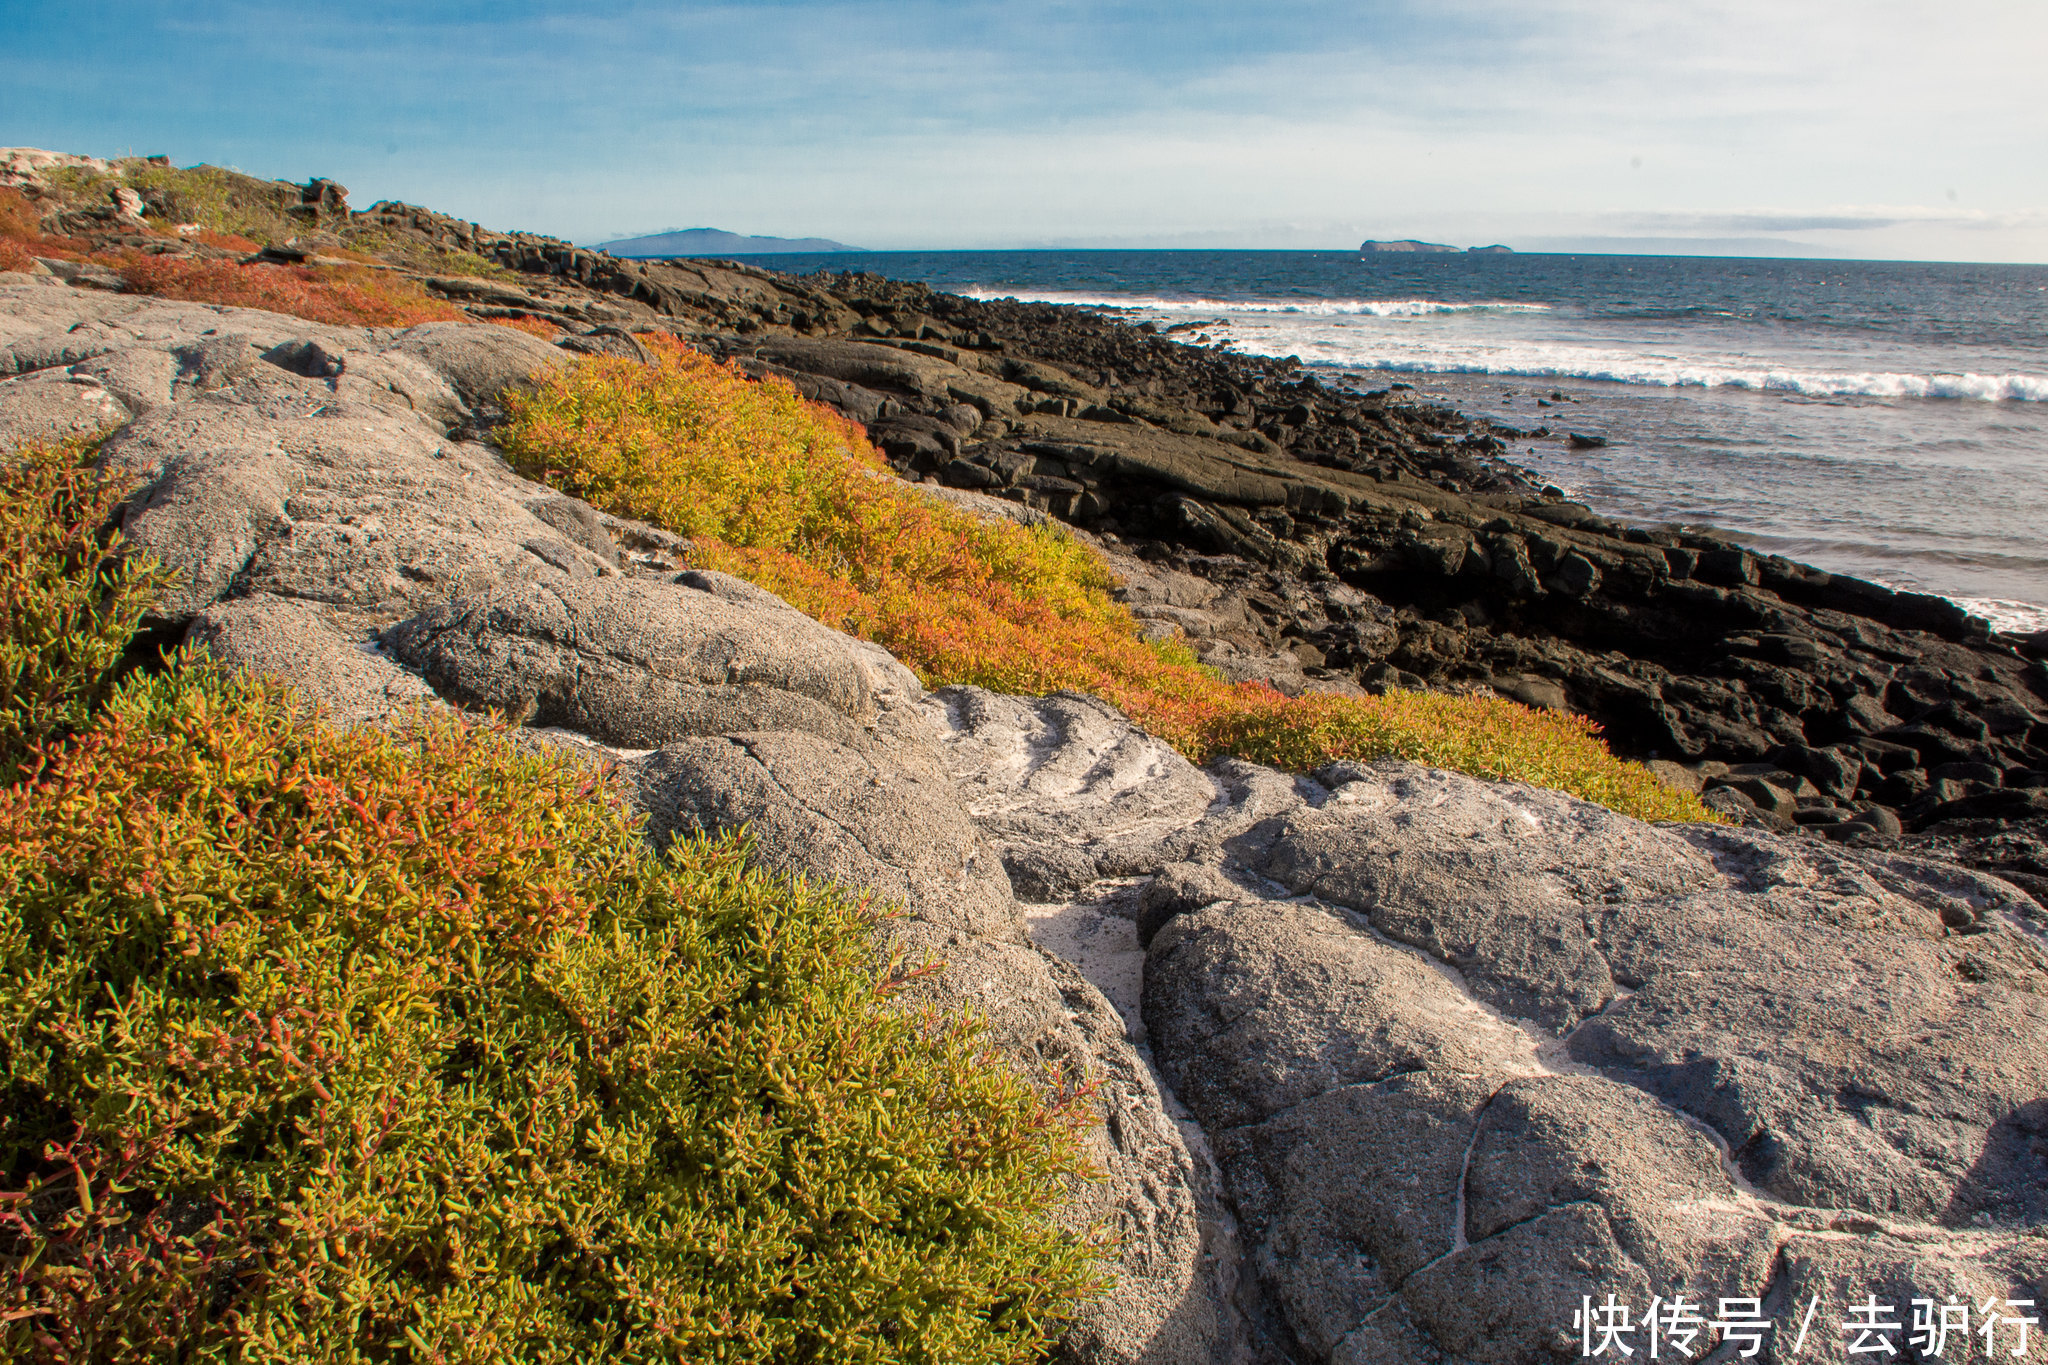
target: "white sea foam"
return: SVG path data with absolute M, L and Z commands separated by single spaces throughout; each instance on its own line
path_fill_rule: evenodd
M 2048 401 L 2048 374 L 1921 373 L 1803 368 L 1726 356 L 1691 356 L 1534 342 L 1461 341 L 1387 335 L 1362 329 L 1245 328 L 1232 335 L 1239 349 L 1253 354 L 1296 355 L 1308 363 L 1409 373 L 1483 374 L 1549 380 L 1607 381 L 1641 386 L 1723 388 L 1819 397 L 1936 398 L 1995 401 Z
M 1253 315 L 1289 315 L 1315 317 L 1415 317 L 1474 312 L 1507 312 L 1540 313 L 1551 310 L 1548 304 L 1506 302 L 1449 302 L 1426 299 L 1371 300 L 1359 299 L 1239 301 L 1175 298 L 1162 296 L 1089 294 L 1048 291 L 1025 293 L 991 290 L 970 290 L 966 296 L 977 299 L 1015 298 L 1021 302 L 1049 303 L 1150 314 Z
M 1311 364 L 1402 372 L 1494 375 L 1546 380 L 1602 381 L 1667 388 L 1720 388 L 1819 397 L 2048 401 L 2048 374 L 1860 370 L 1738 354 L 1686 353 L 1659 348 L 1632 350 L 1576 343 L 1530 332 L 1577 326 L 1577 319 L 1543 320 L 1551 305 L 1508 302 L 1449 302 L 1423 298 L 1242 301 L 1157 295 L 1048 291 L 1014 294 L 984 288 L 969 295 L 1092 307 L 1163 322 L 1196 317 L 1212 321 L 1238 350 L 1257 355 L 1294 355 Z
M 2002 599 L 1957 597 L 1952 599 L 1967 612 L 1986 621 L 1994 630 L 2022 634 L 2048 631 L 2048 606 L 2032 603 Z

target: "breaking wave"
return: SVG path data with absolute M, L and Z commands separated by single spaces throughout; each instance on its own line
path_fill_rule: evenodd
M 1924 373 L 1838 370 L 1781 366 L 1734 357 L 1694 357 L 1623 352 L 1573 346 L 1404 343 L 1402 339 L 1360 334 L 1272 330 L 1261 333 L 1248 330 L 1233 338 L 1240 350 L 1257 354 L 1296 354 L 1307 363 L 1398 372 L 1495 375 L 1547 380 L 1599 381 L 1671 388 L 1721 388 L 1817 397 L 1860 397 L 2035 402 L 2048 401 L 2048 374 Z
M 1503 302 L 1449 302 L 1426 299 L 1369 300 L 1363 299 L 1289 300 L 1250 301 L 1172 298 L 1163 296 L 1069 293 L 1056 291 L 1025 293 L 984 289 L 967 291 L 965 296 L 981 300 L 1012 297 L 1021 302 L 1049 303 L 1146 314 L 1261 315 L 1289 315 L 1311 317 L 1414 317 L 1473 312 L 1509 312 L 1540 313 L 1550 311 L 1551 304 Z
M 1993 598 L 1956 597 L 1951 599 L 1970 614 L 1986 621 L 1994 630 L 2020 634 L 2048 631 L 2048 607 L 2031 603 Z

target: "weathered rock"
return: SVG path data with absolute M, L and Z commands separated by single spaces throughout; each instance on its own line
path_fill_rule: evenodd
M 1769 1297 L 1784 1276 L 1778 1248 L 1814 1256 L 1841 1242 L 1874 1267 L 1910 1240 L 1925 1280 L 2025 1298 L 2044 1179 L 2035 1096 L 2048 1077 L 2048 958 L 2028 928 L 2042 912 L 2009 885 L 1954 866 L 1710 826 L 1651 827 L 1562 796 L 1394 763 L 1332 765 L 1312 781 L 1247 775 L 1234 763 L 1197 771 L 1107 711 L 1070 697 L 1028 702 L 949 688 L 927 704 L 979 823 L 1018 860 L 1073 851 L 1096 859 L 1103 877 L 1030 912 L 1033 936 L 1068 949 L 1150 935 L 1141 984 L 1145 1046 L 1208 1135 L 1237 1221 L 1246 1350 L 1271 1361 L 1543 1361 L 1577 1354 L 1572 1312 L 1612 1292 L 1641 1312 L 1653 1295 Z M 1107 871 L 1109 849 L 1181 852 L 1136 889 Z M 1080 953 L 1114 998 L 1119 952 Z
M 184 638 L 188 644 L 200 645 L 224 664 L 288 680 L 300 694 L 320 705 L 329 719 L 340 724 L 375 722 L 404 716 L 437 700 L 434 691 L 419 677 L 405 671 L 366 642 L 355 640 L 329 623 L 323 611 L 309 604 L 265 595 L 213 604 L 193 618 Z
M 693 736 L 765 729 L 798 730 L 857 745 L 875 716 L 865 668 L 841 637 L 774 599 L 741 604 L 698 585 L 702 576 L 685 574 L 672 581 L 563 575 L 553 580 L 458 597 L 398 624 L 382 637 L 396 658 L 423 673 L 441 694 L 468 705 L 498 708 L 545 725 L 563 725 L 623 748 L 653 748 Z
M 560 349 L 515 329 L 459 323 L 427 323 L 409 329 L 395 336 L 391 348 L 416 358 L 445 378 L 465 403 L 473 408 L 494 403 L 505 389 L 526 385 L 534 375 L 564 367 L 570 360 Z
M 649 816 L 648 835 L 662 845 L 679 833 L 749 827 L 758 856 L 770 866 L 873 891 L 884 900 L 901 904 L 910 916 L 984 940 L 1023 942 L 1022 924 L 1000 862 L 985 846 L 948 783 L 919 776 L 886 759 L 808 733 L 727 733 L 670 744 L 625 765 L 624 772 Z
M 28 444 L 53 444 L 73 437 L 89 435 L 121 425 L 132 415 L 131 410 L 95 378 L 61 372 L 43 372 L 0 381 L 0 450 Z

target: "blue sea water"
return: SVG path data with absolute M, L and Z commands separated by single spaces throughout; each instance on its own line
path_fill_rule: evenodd
M 1472 415 L 1551 435 L 1513 442 L 1512 458 L 1604 512 L 1638 522 L 1713 526 L 1760 547 L 1833 570 L 1952 597 L 2004 629 L 2048 629 L 2048 266 L 1560 255 L 1373 255 L 1351 252 L 1038 251 L 757 257 L 775 270 L 863 269 L 976 297 L 1070 302 L 1177 329 L 1174 336 L 1258 355 L 1294 355 L 1332 381 L 1373 388 L 1400 381 Z M 1604 448 L 1573 449 L 1572 432 L 1605 438 Z

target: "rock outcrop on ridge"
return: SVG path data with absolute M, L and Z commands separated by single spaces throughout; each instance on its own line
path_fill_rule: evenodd
M 1642 624 L 1664 611 L 1776 612 L 1785 640 L 1837 640 L 1785 679 L 1844 669 L 1845 700 L 1796 712 L 1761 700 L 1767 674 L 1657 673 L 1657 694 L 1721 675 L 1758 723 L 1801 725 L 1732 781 L 1763 824 L 1775 793 L 1860 814 L 1868 832 L 1829 842 L 1759 827 L 1647 826 L 1560 795 L 1401 764 L 1337 765 L 1304 778 L 1229 759 L 1198 769 L 1095 699 L 923 690 L 900 664 L 736 580 L 688 569 L 676 537 L 602 514 L 513 474 L 485 440 L 500 389 L 617 337 L 586 324 L 556 347 L 504 328 L 359 329 L 0 275 L 0 428 L 10 440 L 118 424 L 103 460 L 136 481 L 123 526 L 185 575 L 154 629 L 301 685 L 346 720 L 376 722 L 419 702 L 508 710 L 546 741 L 616 764 L 657 837 L 745 823 L 776 867 L 869 887 L 905 906 L 895 943 L 948 964 L 924 989 L 985 1012 L 1008 1055 L 1094 1082 L 1102 1116 L 1088 1137 L 1105 1179 L 1077 1192 L 1068 1217 L 1117 1231 L 1116 1285 L 1060 1343 L 1072 1362 L 1528 1362 L 1577 1358 L 1584 1302 L 1751 1299 L 1774 1324 L 1755 1359 L 1791 1361 L 1801 1316 L 1818 1300 L 1818 1349 L 1839 1353 L 1848 1306 L 1872 1294 L 1906 1321 L 1908 1300 L 2048 1303 L 2048 911 L 2011 881 L 1888 846 L 1857 768 L 1963 784 L 1926 812 L 1949 839 L 2028 838 L 2023 823 L 1988 833 L 1954 804 L 2033 791 L 2011 781 L 2040 752 L 2038 655 L 1898 596 L 1853 614 L 1823 595 L 1863 591 L 1754 559 L 1597 527 L 1526 488 L 1449 414 L 1303 387 L 1288 368 L 1183 348 L 1072 312 L 960 301 L 858 276 L 829 285 L 703 265 L 704 303 L 683 299 L 682 269 L 589 261 L 535 280 L 526 297 L 668 325 L 866 420 L 905 474 L 985 491 L 1090 526 L 1114 555 L 1141 616 L 1186 631 L 1218 666 L 1291 688 L 1375 686 L 1454 638 L 1488 670 L 1539 611 Z M 1635 656 L 1586 648 L 1553 635 L 1559 673 L 1518 675 L 1532 699 L 1587 706 L 1579 674 L 1640 680 Z M 1194 420 L 1181 400 L 1212 376 L 1234 384 L 1242 410 Z M 1926 765 L 1952 740 L 2001 778 L 1934 777 Z M 1262 426 L 1277 393 L 1310 414 L 1278 440 Z M 666 306 L 604 285 L 610 271 L 677 292 Z M 1412 568 L 1438 539 L 1487 567 Z M 1837 712 L 1870 722 L 1854 741 L 1820 744 Z M 1401 570 L 1350 564 L 1381 536 Z M 1940 685 L 1940 704 L 1906 715 L 1914 688 Z M 1456 591 L 1442 621 L 1411 603 Z

